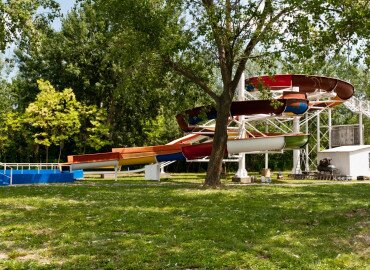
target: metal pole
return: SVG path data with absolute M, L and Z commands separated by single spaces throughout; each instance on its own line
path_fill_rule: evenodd
M 364 144 L 363 135 L 363 118 L 362 105 L 362 101 L 360 101 L 359 104 L 359 132 L 360 139 L 359 144 L 362 145 Z
M 317 154 L 319 153 L 321 149 L 320 150 L 321 144 L 321 140 L 320 125 L 320 117 L 321 113 L 322 112 L 318 113 L 317 118 Z M 318 159 L 317 162 L 318 164 Z
M 115 173 L 114 174 L 114 178 L 116 182 L 117 180 L 117 174 L 118 168 L 118 164 L 114 166 Z
M 265 169 L 268 169 L 269 159 L 269 154 L 267 153 L 265 153 Z M 265 132 L 268 133 L 268 121 L 266 121 Z
M 329 149 L 332 148 L 332 135 L 331 137 L 332 129 L 332 109 L 330 108 L 328 108 L 328 145 Z
M 302 172 L 300 166 L 300 150 L 298 149 L 294 149 L 293 152 L 293 166 L 292 173 L 295 174 L 299 174 Z M 293 119 L 293 132 L 296 134 L 300 132 L 300 118 L 299 116 L 295 116 Z
M 310 171 L 309 156 L 309 144 L 307 143 L 305 147 L 305 169 L 307 172 Z M 309 120 L 308 113 L 306 113 L 305 118 L 306 118 L 305 121 L 306 119 L 305 126 L 305 133 L 308 134 L 309 132 L 309 122 L 308 122 Z

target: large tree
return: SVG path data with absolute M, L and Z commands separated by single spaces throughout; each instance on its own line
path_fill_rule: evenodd
M 32 127 L 34 143 L 45 146 L 46 152 L 46 162 L 48 162 L 48 150 L 51 145 L 59 146 L 59 151 L 58 162 L 60 162 L 61 154 L 65 141 L 74 139 L 75 144 L 84 150 L 88 147 L 97 150 L 101 149 L 105 145 L 110 144 L 107 139 L 108 129 L 104 123 L 106 120 L 106 114 L 103 110 L 92 105 L 88 106 L 77 101 L 74 93 L 71 88 L 67 88 L 62 91 L 56 91 L 54 87 L 48 81 L 38 80 L 40 92 L 37 96 L 35 101 L 29 104 L 24 115 L 24 122 Z
M 217 111 L 216 129 L 205 184 L 212 186 L 219 186 L 222 167 L 222 160 L 225 152 L 227 139 L 227 126 L 231 102 L 234 98 L 236 87 L 245 68 L 255 60 L 271 59 L 271 55 L 277 57 L 291 54 L 298 55 L 301 59 L 316 56 L 323 61 L 326 55 L 340 53 L 344 44 L 357 45 L 353 47 L 353 51 L 362 49 L 368 45 L 365 40 L 369 38 L 369 2 L 365 0 L 352 1 L 294 0 L 273 1 L 269 0 L 225 0 L 221 1 L 205 0 L 200 1 L 160 0 L 144 1 L 124 0 L 96 0 L 114 22 L 113 26 L 117 32 L 129 29 L 133 35 L 122 35 L 121 40 L 124 49 L 129 50 L 128 44 L 138 46 L 154 59 L 162 61 L 170 70 L 183 76 L 194 83 L 214 100 Z M 221 84 L 213 83 L 210 79 L 219 76 Z M 355 42 L 364 38 L 361 42 Z
M 38 80 L 40 91 L 35 101 L 28 105 L 25 113 L 26 119 L 35 130 L 33 137 L 36 144 L 45 146 L 46 150 L 46 162 L 48 162 L 48 149 L 52 144 L 60 146 L 60 151 L 58 161 L 59 163 L 62 148 L 65 140 L 74 135 L 80 130 L 79 109 L 82 106 L 77 101 L 73 92 L 72 89 L 66 89 L 62 92 L 57 92 L 51 84 L 47 81 Z
M 64 17 L 60 31 L 55 31 L 49 26 L 45 26 L 39 30 L 40 35 L 36 40 L 16 51 L 19 70 L 17 78 L 14 82 L 20 99 L 20 109 L 25 108 L 34 99 L 38 92 L 36 81 L 41 78 L 50 81 L 56 88 L 61 89 L 71 87 L 79 101 L 102 108 L 107 111 L 111 141 L 114 146 L 130 146 L 157 143 L 165 143 L 181 134 L 175 125 L 168 125 L 168 118 L 173 123 L 175 114 L 192 106 L 201 105 L 208 97 L 199 98 L 199 90 L 181 77 L 168 73 L 161 63 L 154 65 L 149 65 L 157 55 L 143 54 L 145 44 L 136 44 L 130 29 L 123 29 L 118 32 L 113 30 L 113 22 L 90 1 L 80 1 L 78 5 Z M 156 118 L 163 120 L 159 128 L 156 124 Z M 156 132 L 165 126 L 167 132 Z M 85 147 L 78 145 L 79 150 L 84 151 Z M 127 38 L 122 42 L 123 36 Z M 172 94 L 168 95 L 169 90 Z
M 28 43 L 29 39 L 38 33 L 37 29 L 42 25 L 47 24 L 59 15 L 59 5 L 57 1 L 53 0 L 7 0 L 0 2 L 0 50 L 4 52 L 7 47 L 14 42 L 18 42 L 22 44 Z

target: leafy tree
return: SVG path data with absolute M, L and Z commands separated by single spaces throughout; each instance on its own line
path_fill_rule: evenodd
M 17 98 L 10 84 L 4 80 L 0 81 L 0 116 L 3 116 L 14 108 L 18 107 L 17 102 Z
M 145 122 L 143 131 L 145 134 L 145 138 L 144 145 L 155 145 L 166 144 L 172 140 L 181 136 L 177 123 L 172 115 L 167 115 L 163 112 L 157 116 L 155 120 L 144 120 Z
M 13 112 L 7 112 L 9 113 L 4 113 L 2 116 L 2 120 L 0 124 L 0 150 L 2 154 L 3 157 L 5 153 L 7 149 L 12 147 L 16 141 L 15 138 L 22 129 L 23 123 L 21 116 L 17 113 Z
M 3 79 L 0 83 L 0 116 L 2 120 L 0 123 L 0 146 L 1 158 L 2 160 L 6 159 L 8 152 L 12 152 L 14 157 L 14 153 L 17 153 L 17 155 L 21 152 L 19 147 L 23 147 L 27 139 L 24 137 L 28 134 L 27 130 L 23 129 L 23 125 L 22 116 L 16 110 L 18 107 L 17 96 L 13 90 L 12 85 L 8 82 Z
M 86 153 L 86 148 L 90 148 L 95 150 L 99 150 L 105 146 L 110 144 L 109 135 L 109 128 L 106 124 L 107 116 L 104 110 L 93 105 L 81 105 L 79 112 L 79 117 L 81 125 L 80 132 L 75 135 L 75 144 L 79 149 L 79 153 Z
M 27 43 L 30 37 L 38 34 L 37 30 L 41 25 L 45 25 L 59 15 L 59 4 L 53 0 L 8 0 L 6 1 L 1 1 L 0 6 L 0 50 L 3 51 L 12 43 L 17 41 L 21 43 Z M 39 12 L 42 8 L 43 12 Z
M 220 177 L 222 170 L 222 159 L 225 151 L 227 139 L 227 125 L 230 107 L 240 78 L 247 65 L 257 59 L 263 62 L 264 54 L 276 56 L 292 53 L 302 58 L 315 57 L 319 60 L 324 60 L 326 55 L 342 52 L 343 44 L 354 44 L 358 39 L 365 38 L 364 45 L 369 37 L 368 1 L 363 0 L 355 1 L 292 0 L 272 1 L 268 0 L 256 1 L 215 1 L 211 0 L 193 1 L 170 1 L 96 0 L 114 22 L 113 26 L 118 33 L 127 33 L 121 36 L 122 49 L 130 50 L 131 46 L 140 47 L 143 53 L 134 56 L 152 55 L 152 60 L 162 61 L 170 70 L 183 76 L 194 83 L 214 100 L 218 114 L 212 152 L 210 159 L 205 184 L 212 186 L 220 185 Z M 220 88 L 210 82 L 218 74 L 222 81 Z M 133 34 L 128 35 L 128 28 Z M 261 55 L 261 51 L 267 52 Z
M 45 146 L 46 150 L 46 161 L 48 161 L 48 150 L 50 146 L 55 145 L 59 146 L 59 150 L 58 163 L 61 157 L 61 152 L 66 141 L 72 141 L 84 152 L 87 147 L 96 150 L 100 149 L 109 143 L 109 131 L 106 125 L 107 115 L 102 109 L 92 105 L 86 105 L 76 100 L 76 98 L 71 88 L 67 88 L 60 92 L 56 91 L 49 81 L 38 80 L 40 91 L 35 101 L 29 104 L 26 110 L 23 123 L 29 123 L 33 129 L 33 137 L 36 144 Z
M 68 88 L 61 92 L 57 92 L 51 84 L 47 81 L 39 80 L 38 83 L 40 91 L 35 101 L 28 106 L 26 110 L 26 121 L 37 131 L 33 135 L 35 143 L 46 147 L 46 162 L 48 162 L 48 149 L 52 144 L 61 146 L 58 160 L 59 163 L 61 152 L 63 147 L 64 141 L 78 132 L 80 128 L 79 113 L 80 104 L 76 99 L 72 89 Z
M 78 100 L 92 106 L 101 107 L 107 111 L 111 139 L 117 137 L 115 133 L 120 133 L 115 127 L 113 122 L 120 117 L 122 101 L 115 90 L 119 77 L 119 68 L 106 57 L 109 52 L 109 22 L 98 14 L 91 4 L 83 4 L 81 8 L 77 7 L 68 14 L 62 22 L 61 32 L 57 32 L 48 27 L 43 28 L 42 37 L 38 42 L 39 46 L 26 46 L 16 52 L 20 72 L 15 82 L 18 90 L 25 106 L 34 99 L 38 91 L 37 87 L 34 83 L 40 78 L 47 79 L 59 89 L 72 87 Z M 86 117 L 90 114 L 86 111 Z M 82 149 L 86 148 L 79 145 Z
M 161 115 L 167 119 L 172 118 L 182 110 L 204 103 L 208 98 L 200 92 L 198 88 L 176 75 L 168 74 L 162 63 L 153 63 L 153 55 L 142 53 L 141 46 L 130 46 L 130 50 L 124 50 L 130 45 L 121 42 L 122 36 L 131 37 L 131 30 L 116 32 L 112 32 L 112 23 L 105 13 L 101 13 L 95 4 L 84 1 L 70 12 L 62 22 L 61 32 L 57 32 L 45 26 L 43 33 L 36 46 L 24 47 L 16 53 L 19 66 L 19 75 L 13 83 L 18 90 L 18 95 L 21 99 L 20 107 L 26 107 L 35 99 L 38 89 L 35 83 L 40 77 L 48 80 L 59 89 L 71 87 L 74 91 L 78 100 L 89 105 L 98 107 L 106 111 L 111 143 L 116 146 L 128 146 L 148 144 L 155 141 L 163 142 L 174 139 L 179 133 L 179 128 L 171 124 L 171 131 L 162 133 L 154 140 L 150 139 L 150 134 L 144 131 Z M 81 151 L 85 151 L 83 145 L 78 145 Z

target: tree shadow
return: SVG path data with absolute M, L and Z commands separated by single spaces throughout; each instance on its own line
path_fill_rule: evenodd
M 351 243 L 370 211 L 366 209 L 369 187 L 347 186 L 284 187 L 264 186 L 240 186 L 217 190 L 200 188 L 192 183 L 183 184 L 131 185 L 125 183 L 114 187 L 102 185 L 82 186 L 75 185 L 27 186 L 0 190 L 1 233 L 0 242 L 7 243 L 0 247 L 8 255 L 14 250 L 21 250 L 27 254 L 35 250 L 44 250 L 51 267 L 68 269 L 139 268 L 194 268 L 257 267 L 302 269 L 302 265 L 311 269 L 324 262 L 336 263 L 337 254 L 349 254 L 359 252 Z M 8 263 L 29 264 L 17 255 L 13 260 L 7 259 Z M 39 267 L 43 267 L 42 261 L 30 260 Z

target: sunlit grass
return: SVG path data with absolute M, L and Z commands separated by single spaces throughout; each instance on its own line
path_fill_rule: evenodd
M 264 185 L 231 185 L 230 176 L 223 180 L 224 187 L 220 189 L 206 189 L 202 187 L 204 174 L 171 175 L 160 182 L 143 181 L 143 176 L 123 178 L 118 180 L 91 180 L 65 185 L 50 185 L 7 187 L 0 188 L 0 268 L 9 269 L 366 269 L 369 260 L 370 216 L 369 203 L 370 185 L 352 181 L 351 184 L 339 182 L 335 185 L 324 185 L 324 181 L 316 181 L 313 186 L 310 182 L 280 181 L 283 185 L 278 184 Z

